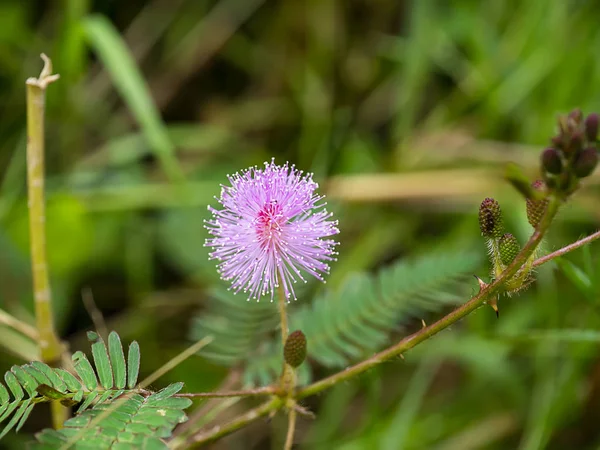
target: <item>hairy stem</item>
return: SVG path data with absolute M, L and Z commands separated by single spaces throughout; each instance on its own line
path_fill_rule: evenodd
M 479 293 L 447 315 L 434 323 L 403 339 L 396 344 L 355 365 L 312 384 L 298 391 L 295 398 L 300 399 L 312 395 L 362 373 L 379 364 L 403 353 L 457 322 L 484 304 L 487 299 L 500 293 L 505 282 L 511 278 L 523 265 L 533 253 L 544 236 L 559 208 L 560 200 L 555 197 L 551 197 L 545 214 L 541 222 L 519 254 L 497 279 L 480 290 Z
M 297 414 L 296 410 L 292 408 L 288 414 L 288 427 L 285 444 L 284 446 L 284 450 L 291 450 L 293 445 L 295 431 L 296 419 Z
M 585 245 L 595 240 L 600 238 L 600 230 L 596 232 L 556 251 L 544 256 L 537 259 L 533 262 L 533 267 L 539 266 L 557 257 L 561 256 Z
M 43 54 L 44 66 L 39 78 L 30 78 L 26 80 L 27 105 L 27 174 L 31 259 L 36 323 L 41 360 L 51 365 L 56 365 L 59 361 L 63 348 L 55 331 L 46 253 L 44 179 L 45 174 L 44 155 L 44 133 L 45 92 L 48 85 L 58 79 L 58 75 L 53 75 L 51 61 Z M 53 424 L 55 428 L 60 428 L 65 418 L 65 410 L 59 403 L 53 402 L 52 409 Z

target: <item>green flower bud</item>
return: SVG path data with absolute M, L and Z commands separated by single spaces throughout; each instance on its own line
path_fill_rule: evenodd
M 590 175 L 594 170 L 598 162 L 598 156 L 597 152 L 595 148 L 589 147 L 579 153 L 576 157 L 573 163 L 573 170 L 575 174 L 578 178 L 584 178 Z
M 547 172 L 553 174 L 557 174 L 561 173 L 563 167 L 561 157 L 558 151 L 554 148 L 548 148 L 542 153 L 541 160 L 543 169 Z
M 479 225 L 483 236 L 490 238 L 498 238 L 502 236 L 503 228 L 501 210 L 498 202 L 492 198 L 487 198 L 480 204 L 479 215 Z
M 510 233 L 506 233 L 500 238 L 498 243 L 500 256 L 502 263 L 506 266 L 510 265 L 518 254 L 520 250 L 520 246 L 516 238 Z
M 597 138 L 600 118 L 597 113 L 592 113 L 587 116 L 585 123 L 585 131 L 587 139 L 590 143 L 596 142 Z
M 307 343 L 306 338 L 303 332 L 298 330 L 289 334 L 289 335 L 285 343 L 283 353 L 285 362 L 291 366 L 296 368 L 302 364 L 306 357 L 307 351 Z
M 548 203 L 548 199 L 537 200 L 529 197 L 526 201 L 526 207 L 527 217 L 529 222 L 534 228 L 538 225 L 544 214 Z M 538 180 L 532 183 L 532 188 L 538 191 L 545 191 L 545 184 L 542 180 Z

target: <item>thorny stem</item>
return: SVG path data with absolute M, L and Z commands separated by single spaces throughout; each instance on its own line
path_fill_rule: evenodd
M 293 445 L 295 431 L 296 419 L 297 414 L 296 410 L 292 408 L 288 414 L 288 427 L 285 444 L 284 446 L 284 450 L 291 450 Z
M 39 78 L 30 78 L 26 80 L 27 107 L 27 176 L 31 259 L 36 323 L 41 360 L 51 365 L 56 364 L 60 359 L 63 348 L 55 331 L 46 253 L 45 219 L 44 176 L 45 167 L 44 162 L 44 128 L 45 92 L 48 85 L 58 79 L 59 75 L 52 73 L 52 65 L 50 60 L 46 55 L 42 54 L 44 65 Z M 59 403 L 53 401 L 52 414 L 54 428 L 60 428 L 65 418 L 64 409 Z

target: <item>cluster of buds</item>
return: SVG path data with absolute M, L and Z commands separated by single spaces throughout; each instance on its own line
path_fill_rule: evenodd
M 590 176 L 598 164 L 598 152 L 597 148 L 600 117 L 595 112 L 585 117 L 580 110 L 575 110 L 567 115 L 559 117 L 559 132 L 552 140 L 552 147 L 546 148 L 541 155 L 541 170 L 543 179 L 531 183 L 516 165 L 509 165 L 506 169 L 506 178 L 526 199 L 526 209 L 528 222 L 536 229 L 545 215 L 551 194 L 564 199 L 578 188 L 580 179 Z M 497 201 L 487 197 L 481 204 L 479 211 L 479 223 L 482 234 L 487 240 L 492 266 L 492 279 L 498 279 L 520 252 L 520 245 L 513 235 L 504 231 L 501 209 Z M 526 287 L 533 281 L 532 269 L 536 254 L 535 250 L 528 259 L 504 285 L 506 291 L 509 295 Z M 497 299 L 488 302 L 498 314 Z M 479 279 L 481 287 L 486 284 Z
M 505 232 L 500 205 L 495 199 L 487 198 L 480 204 L 479 215 L 479 222 L 481 233 L 487 241 L 492 268 L 492 279 L 498 278 L 502 273 L 514 260 L 522 248 L 515 236 L 510 233 Z M 532 274 L 533 262 L 535 258 L 533 254 L 520 269 L 505 284 L 505 290 L 509 295 L 518 291 L 529 285 L 533 279 Z M 498 315 L 497 298 L 488 301 L 488 303 Z M 532 213 L 543 215 L 543 211 L 539 212 L 539 208 L 532 207 Z M 543 202 L 546 200 L 530 200 L 533 202 Z M 534 226 L 532 222 L 532 217 L 529 222 Z M 528 205 L 528 218 L 530 209 Z M 543 204 L 544 209 L 547 205 Z
M 568 195 L 574 192 L 577 188 L 580 180 L 591 175 L 598 163 L 598 156 L 597 141 L 600 117 L 595 112 L 584 118 L 584 114 L 578 108 L 567 115 L 559 118 L 559 130 L 557 135 L 552 138 L 552 146 L 544 150 L 541 156 L 542 175 L 548 188 Z

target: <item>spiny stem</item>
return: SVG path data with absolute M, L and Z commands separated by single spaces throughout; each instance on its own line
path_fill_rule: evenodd
M 291 450 L 293 445 L 295 430 L 296 420 L 297 414 L 296 410 L 292 408 L 288 414 L 288 427 L 285 444 L 284 446 L 284 450 Z
M 42 54 L 44 65 L 39 78 L 30 78 L 26 80 L 27 105 L 27 174 L 31 259 L 36 323 L 41 360 L 51 365 L 57 364 L 63 349 L 59 339 L 55 331 L 46 253 L 44 179 L 45 172 L 44 157 L 44 135 L 45 92 L 48 85 L 60 76 L 52 74 L 52 65 L 50 59 Z M 53 424 L 55 428 L 60 428 L 65 418 L 65 410 L 59 403 L 53 402 L 52 409 Z

